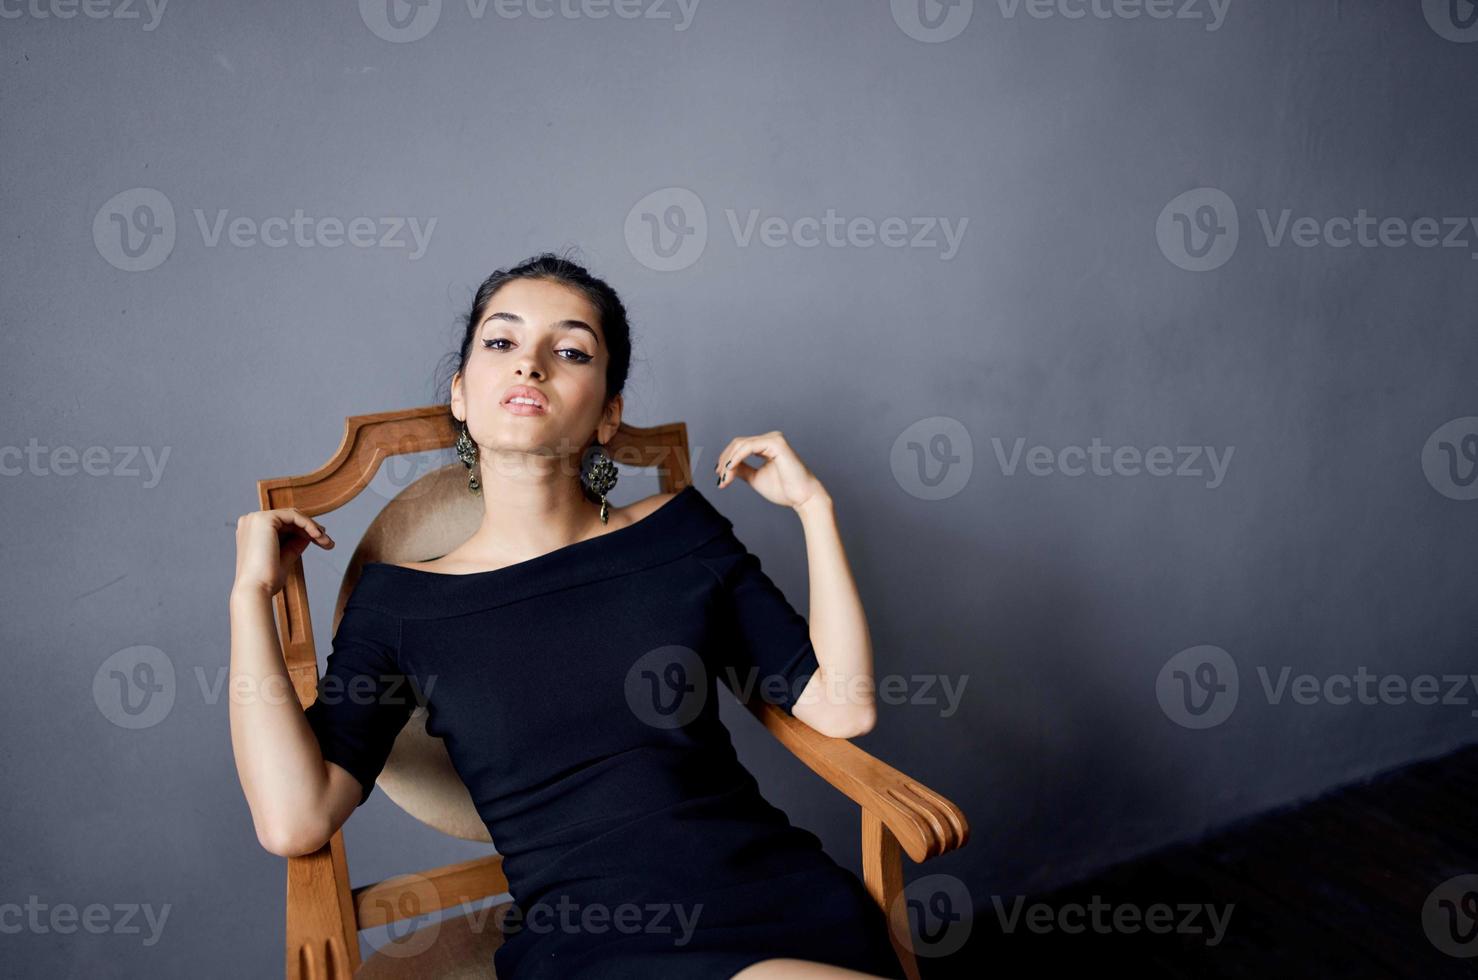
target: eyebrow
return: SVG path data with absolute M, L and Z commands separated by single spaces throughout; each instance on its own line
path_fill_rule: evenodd
M 565 319 L 553 323 L 554 330 L 563 330 L 582 329 L 590 333 L 595 342 L 599 346 L 599 336 L 593 327 L 583 321 L 576 319 Z M 520 325 L 525 325 L 524 319 L 515 313 L 499 311 L 491 314 L 483 321 L 483 326 L 494 320 L 501 320 Z

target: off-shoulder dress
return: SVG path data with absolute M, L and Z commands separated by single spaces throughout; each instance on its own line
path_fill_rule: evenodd
M 757 693 L 788 711 L 818 665 L 807 624 L 733 532 L 732 524 L 692 485 L 637 522 L 502 568 L 468 574 L 439 573 L 387 563 L 367 563 L 346 604 L 314 703 L 305 712 L 326 758 L 356 776 L 367 800 L 399 732 L 422 697 L 428 732 L 441 738 L 501 856 L 516 914 L 504 919 L 505 941 L 494 951 L 495 974 L 505 980 L 699 980 L 725 980 L 749 964 L 775 956 L 810 959 L 889 977 L 903 977 L 883 916 L 856 876 L 825 853 L 819 838 L 767 801 L 738 757 L 717 709 L 717 684 Z

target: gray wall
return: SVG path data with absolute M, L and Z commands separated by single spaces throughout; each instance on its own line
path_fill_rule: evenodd
M 3 736 L 3 957 L 19 975 L 269 976 L 279 971 L 284 862 L 258 848 L 233 768 L 224 695 L 235 517 L 256 507 L 256 479 L 312 471 L 338 446 L 344 416 L 432 402 L 435 370 L 476 283 L 495 267 L 566 244 L 624 294 L 639 334 L 628 419 L 688 422 L 701 473 L 731 436 L 780 427 L 832 491 L 873 632 L 879 675 L 909 679 L 861 745 L 958 801 L 974 825 L 967 849 L 905 873 L 966 883 L 979 916 L 995 896 L 1042 888 L 1236 818 L 1472 740 L 1472 683 L 1460 704 L 1400 702 L 1389 694 L 1472 668 L 1476 485 L 1445 461 L 1478 438 L 1478 202 L 1473 193 L 1478 32 L 1442 25 L 1446 2 L 1234 2 L 1202 19 L 1063 14 L 1057 7 L 977 0 L 928 29 L 908 2 L 637 4 L 655 17 L 512 17 L 447 0 L 399 33 L 367 4 L 172 2 L 158 15 L 59 18 L 7 3 L 0 25 L 0 184 L 4 407 Z M 856 870 L 856 812 L 726 702 L 742 753 L 772 798 Z M 345 827 L 356 883 L 482 853 L 476 846 L 434 838 L 378 794 Z M 747 490 L 703 487 L 803 611 L 806 555 L 799 523 Z M 341 550 L 309 555 L 321 654 L 351 530 L 418 470 L 396 469 L 332 528 Z M 1367 671 L 1375 704 L 1278 695 L 1283 667 L 1319 686 Z M 803 246 L 826 213 L 890 223 L 888 246 L 858 228 Z M 1305 225 L 1364 214 L 1377 222 L 1350 248 Z M 357 216 L 369 219 L 369 246 L 311 244 Z M 1120 463 L 1166 446 L 1171 476 Z M 1098 441 L 1105 475 L 1062 473 Z M 273 234 L 299 208 L 308 220 L 305 243 Z M 955 710 L 932 702 L 943 681 L 964 690 Z M 651 491 L 628 475 L 620 503 Z

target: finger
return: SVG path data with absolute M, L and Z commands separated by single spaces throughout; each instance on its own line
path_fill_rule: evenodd
M 326 548 L 332 548 L 334 544 L 332 539 L 321 525 L 295 508 L 288 508 L 281 512 L 286 521 L 294 527 L 299 528 L 313 541 Z
M 721 486 L 725 483 L 729 471 L 732 467 L 735 460 L 743 458 L 742 447 L 748 437 L 734 437 L 719 455 L 715 465 L 715 469 L 718 476 L 716 485 Z
M 752 482 L 758 471 L 769 463 L 763 464 L 759 467 L 755 467 L 745 462 L 738 462 L 727 471 L 726 482 L 732 482 L 736 479 L 741 479 L 747 482 Z
M 766 436 L 755 436 L 737 440 L 730 453 L 726 456 L 724 469 L 716 485 L 722 487 L 730 483 L 739 470 L 746 470 L 746 479 L 751 478 L 757 469 L 744 462 L 751 455 L 765 456 L 767 461 L 760 466 L 768 465 L 769 460 L 775 457 L 776 450 Z
M 730 456 L 737 441 L 737 438 L 729 441 L 718 454 L 713 469 L 718 478 L 720 483 L 726 459 Z
M 730 467 L 743 461 L 752 455 L 764 456 L 767 460 L 776 458 L 779 453 L 779 448 L 769 434 L 765 434 L 737 439 L 724 459 L 724 464 L 726 468 Z
M 720 473 L 724 467 L 726 462 L 731 456 L 736 446 L 742 437 L 735 437 L 728 442 L 719 453 L 716 458 L 714 469 L 715 473 Z

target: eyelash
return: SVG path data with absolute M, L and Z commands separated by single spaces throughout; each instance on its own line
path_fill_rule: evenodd
M 588 363 L 593 360 L 593 356 L 586 353 L 575 348 L 561 348 L 560 351 L 568 351 L 578 355 L 578 357 L 570 358 L 564 358 L 565 360 L 581 364 Z M 483 339 L 482 342 L 483 349 L 503 351 L 503 348 L 493 348 L 493 344 L 500 341 L 507 341 L 507 338 L 499 338 Z

